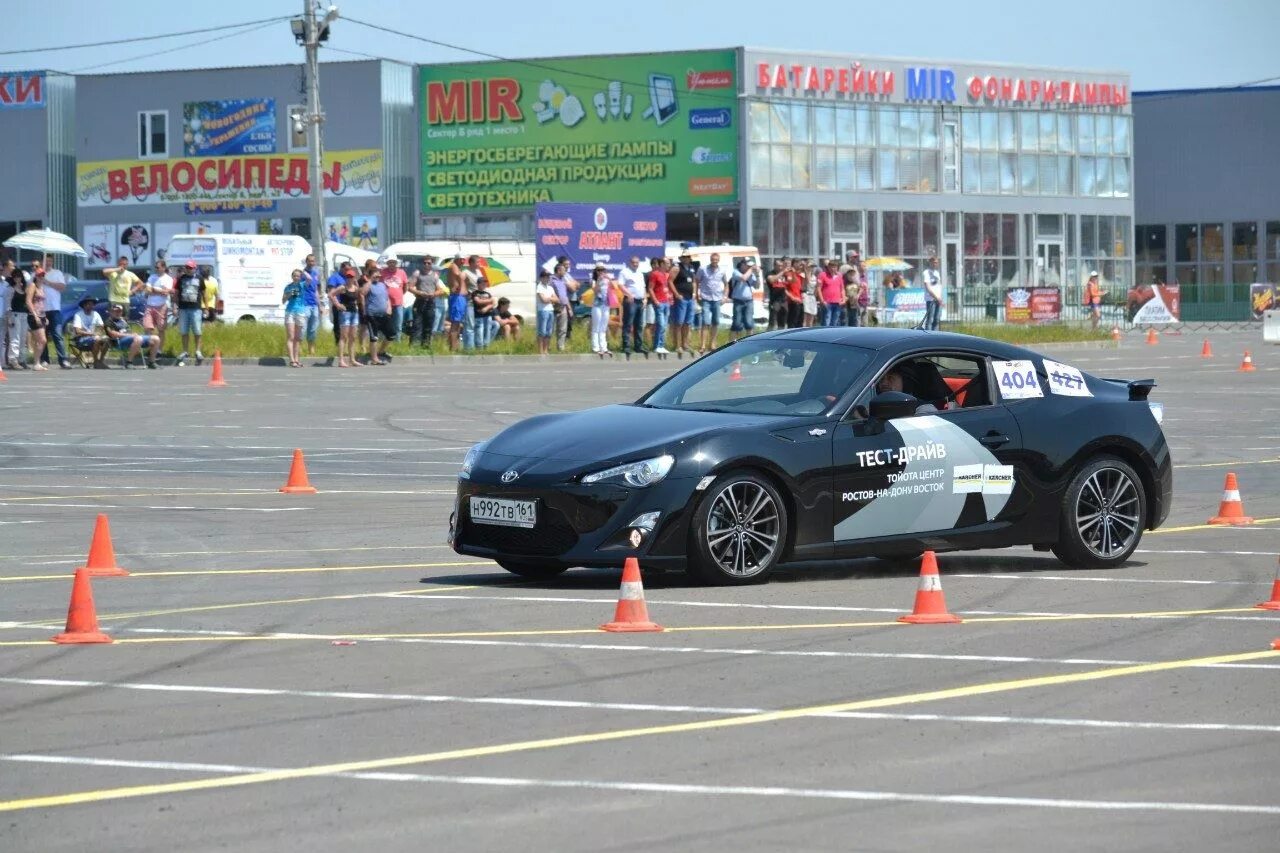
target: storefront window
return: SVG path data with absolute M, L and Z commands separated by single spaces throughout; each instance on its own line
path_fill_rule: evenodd
M 828 146 L 820 146 L 815 149 L 815 159 L 813 179 L 813 185 L 815 189 L 826 190 L 836 189 L 836 148 Z
M 962 147 L 967 151 L 977 151 L 981 148 L 980 115 L 977 110 L 965 110 L 962 114 Z
M 853 107 L 841 106 L 834 108 L 834 121 L 836 140 L 839 145 L 851 146 L 859 143 L 855 118 L 855 111 Z
M 999 146 L 1002 151 L 1013 151 L 1017 150 L 1017 143 L 1015 114 L 1008 111 L 999 113 Z
M 766 102 L 755 101 L 750 103 L 749 112 L 751 125 L 750 132 L 750 142 L 770 142 L 770 107 Z
M 788 255 L 792 254 L 791 235 L 791 210 L 773 210 L 772 215 L 772 247 L 775 254 L 782 255 Z
M 753 143 L 750 147 L 750 160 L 751 182 L 752 186 L 758 188 L 766 188 L 771 186 L 770 165 L 770 147 L 766 144 Z
M 1056 116 L 1051 113 L 1038 113 L 1038 130 L 1040 150 L 1051 153 L 1057 150 L 1057 129 Z
M 1232 227 L 1232 258 L 1237 261 L 1248 260 L 1253 260 L 1257 258 L 1257 223 L 1250 222 L 1248 223 L 1235 223 Z
M 1112 157 L 1099 157 L 1094 159 L 1095 166 L 1096 194 L 1101 197 L 1111 197 L 1114 193 L 1112 177 Z
M 1024 111 L 1019 114 L 1019 120 L 1021 135 L 1021 150 L 1033 152 L 1038 150 L 1038 122 L 1037 113 L 1030 111 Z
M 770 239 L 770 215 L 767 209 L 751 209 L 751 237 L 753 245 L 757 248 L 761 255 L 773 255 L 772 243 Z
M 919 110 L 904 108 L 898 111 L 899 125 L 898 144 L 903 147 L 916 147 L 920 144 L 919 121 Z
M 1022 154 L 1019 159 L 1019 164 L 1021 180 L 1021 190 L 1023 194 L 1036 194 L 1040 192 L 1039 169 L 1039 158 L 1032 154 Z
M 881 231 L 880 253 L 887 256 L 902 256 L 902 246 L 900 222 L 900 214 L 896 211 L 884 211 L 881 217 L 882 226 Z
M 790 147 L 792 171 L 792 187 L 800 189 L 812 187 L 809 158 L 811 147 L 807 145 L 794 145 Z
M 1225 255 L 1224 238 L 1224 226 L 1218 223 L 1211 223 L 1201 225 L 1201 261 L 1222 261 Z
M 869 148 L 861 148 L 856 151 L 855 161 L 856 165 L 855 170 L 858 190 L 871 190 L 874 186 L 874 151 Z
M 939 124 L 940 116 L 937 110 L 931 109 L 924 109 L 919 112 L 920 134 L 920 144 L 922 148 L 940 148 Z
M 981 144 L 982 149 L 988 151 L 998 150 L 999 145 L 999 128 L 998 113 L 993 111 L 982 111 L 980 116 Z
M 898 138 L 898 109 L 894 107 L 880 107 L 879 112 L 879 134 L 878 139 L 880 147 L 897 147 L 899 143 Z
M 1263 256 L 1269 260 L 1280 260 L 1280 221 L 1268 221 L 1265 225 L 1263 245 Z
M 1129 197 L 1131 190 L 1131 186 L 1129 162 L 1127 158 L 1123 157 L 1115 157 L 1113 162 L 1114 197 Z
M 1095 118 L 1095 152 L 1099 154 L 1108 154 L 1112 153 L 1112 123 L 1111 116 L 1105 115 L 1100 115 Z
M 880 150 L 879 155 L 879 190 L 899 190 L 898 177 L 898 152 L 893 150 Z
M 1080 114 L 1078 118 L 1078 151 L 1082 154 L 1095 154 L 1095 127 L 1094 116 L 1090 114 Z
M 812 141 L 809 125 L 809 118 L 810 108 L 808 103 L 796 102 L 790 105 L 790 120 L 791 140 L 793 144 L 808 143 Z
M 1199 258 L 1199 233 L 1198 226 L 1191 224 L 1180 224 L 1175 226 L 1175 261 L 1179 263 L 1188 262 L 1196 262 Z
M 862 233 L 862 210 L 833 210 L 832 215 L 832 226 L 833 232 L 839 235 L 858 235 Z
M 791 170 L 790 145 L 773 145 L 770 149 L 770 170 L 771 174 L 769 186 L 784 189 L 792 187 Z
M 1071 153 L 1075 150 L 1073 142 L 1072 123 L 1072 116 L 1068 114 L 1059 114 L 1057 117 L 1057 151 L 1060 153 Z
M 809 210 L 792 210 L 792 217 L 794 233 L 792 247 L 793 251 L 804 257 L 812 257 L 814 253 L 812 244 L 813 236 L 812 218 L 814 213 Z
M 1083 196 L 1093 196 L 1097 194 L 1096 171 L 1096 158 L 1090 157 L 1080 157 L 1078 161 L 1079 179 L 1078 193 Z
M 1114 153 L 1120 155 L 1127 155 L 1131 153 L 1130 146 L 1130 137 L 1131 117 L 1117 114 L 1113 119 L 1113 129 Z
M 835 107 L 825 105 L 818 105 L 813 108 L 814 128 L 814 141 L 819 145 L 834 145 L 836 141 L 836 132 Z

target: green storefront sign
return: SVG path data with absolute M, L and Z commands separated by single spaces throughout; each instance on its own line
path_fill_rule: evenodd
M 698 52 L 458 65 L 420 68 L 421 157 L 424 212 L 525 208 L 540 202 L 731 203 L 737 199 L 738 127 L 736 58 L 733 51 Z

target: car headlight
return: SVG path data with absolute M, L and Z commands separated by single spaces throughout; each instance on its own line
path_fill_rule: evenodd
M 674 457 L 667 455 L 625 464 L 585 475 L 582 479 L 583 484 L 591 484 L 613 480 L 620 480 L 633 487 L 646 487 L 661 481 L 669 472 L 674 464 Z
M 471 447 L 465 455 L 459 475 L 460 478 L 469 478 L 474 466 L 478 461 L 481 454 L 487 442 L 482 442 Z

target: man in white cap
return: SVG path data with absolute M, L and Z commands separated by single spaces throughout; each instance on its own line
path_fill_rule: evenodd
M 1102 293 L 1099 281 L 1099 272 L 1092 269 L 1085 287 L 1083 304 L 1090 312 L 1091 329 L 1096 330 L 1100 320 L 1100 308 L 1102 301 Z
M 393 328 L 393 340 L 399 341 L 402 333 L 405 311 L 403 303 L 408 283 L 407 275 L 399 266 L 399 258 L 393 254 L 387 254 L 381 257 L 381 279 L 387 287 L 387 292 L 391 307 L 391 321 Z

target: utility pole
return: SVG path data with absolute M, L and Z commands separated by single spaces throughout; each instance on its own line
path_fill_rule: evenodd
M 319 88 L 318 46 L 328 39 L 329 24 L 338 17 L 338 6 L 330 6 L 322 20 L 317 20 L 318 4 L 315 0 L 304 0 L 304 15 L 301 21 L 294 19 L 292 28 L 295 38 L 304 46 L 306 58 L 305 73 L 307 93 L 307 115 L 291 117 L 296 125 L 302 122 L 307 126 L 310 173 L 310 225 L 312 250 L 317 260 L 319 279 L 316 284 L 316 295 L 322 319 L 326 311 L 325 288 L 329 274 L 325 248 L 323 165 L 323 149 L 321 132 L 324 116 L 321 107 Z

